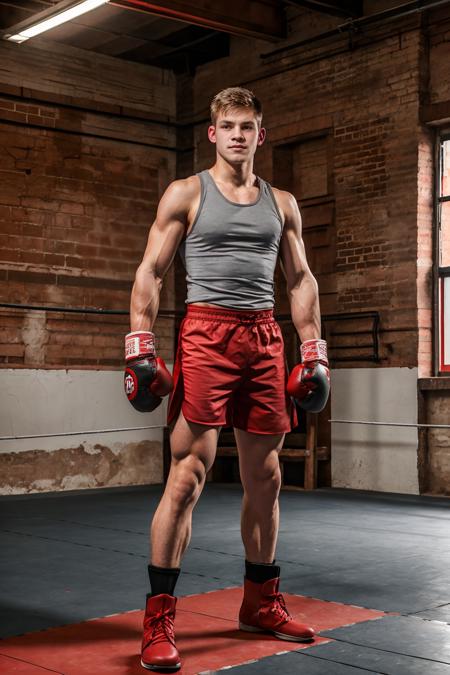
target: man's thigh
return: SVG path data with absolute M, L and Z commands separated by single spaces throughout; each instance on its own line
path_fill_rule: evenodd
M 190 457 L 203 463 L 207 472 L 211 467 L 215 458 L 217 447 L 218 438 L 221 427 L 219 426 L 214 427 L 193 423 L 185 419 L 182 410 L 179 415 L 170 432 L 170 441 L 171 455 L 173 460 L 176 464 Z
M 279 471 L 279 460 L 278 455 L 283 445 L 285 433 L 271 434 L 257 434 L 245 431 L 236 427 L 234 431 L 238 450 L 240 474 L 242 483 L 245 489 L 257 488 L 263 481 L 272 481 L 274 476 L 278 477 Z

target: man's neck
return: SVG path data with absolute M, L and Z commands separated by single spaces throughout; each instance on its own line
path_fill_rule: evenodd
M 230 184 L 236 187 L 252 187 L 255 181 L 255 177 L 253 171 L 253 161 L 249 162 L 232 165 L 218 157 L 215 164 L 209 170 L 214 180 L 220 183 Z

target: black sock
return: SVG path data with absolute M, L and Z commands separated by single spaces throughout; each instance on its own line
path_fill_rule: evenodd
M 148 567 L 148 571 L 151 589 L 151 595 L 154 596 L 162 594 L 174 595 L 175 586 L 177 582 L 180 572 L 180 568 L 164 568 L 155 566 L 150 564 Z
M 274 564 L 275 560 L 271 563 L 252 563 L 245 559 L 245 574 L 246 578 L 255 583 L 264 583 L 269 580 L 280 576 L 280 567 Z

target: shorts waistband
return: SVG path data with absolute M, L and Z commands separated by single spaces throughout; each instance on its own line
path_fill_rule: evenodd
M 196 317 L 201 318 L 217 319 L 225 322 L 236 323 L 250 324 L 272 322 L 274 321 L 274 316 L 273 309 L 255 310 L 241 310 L 223 307 L 201 306 L 193 304 L 188 304 L 187 309 L 186 316 L 192 318 Z

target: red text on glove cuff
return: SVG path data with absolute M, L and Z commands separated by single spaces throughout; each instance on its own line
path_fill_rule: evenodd
M 149 331 L 136 331 L 128 334 L 125 339 L 125 360 L 128 361 L 136 358 L 148 356 L 154 357 L 156 352 L 155 349 L 155 337 L 153 333 Z
M 325 365 L 328 365 L 327 344 L 325 340 L 319 339 L 311 339 L 313 340 L 308 340 L 302 343 L 301 348 L 301 357 L 302 363 L 319 362 Z

